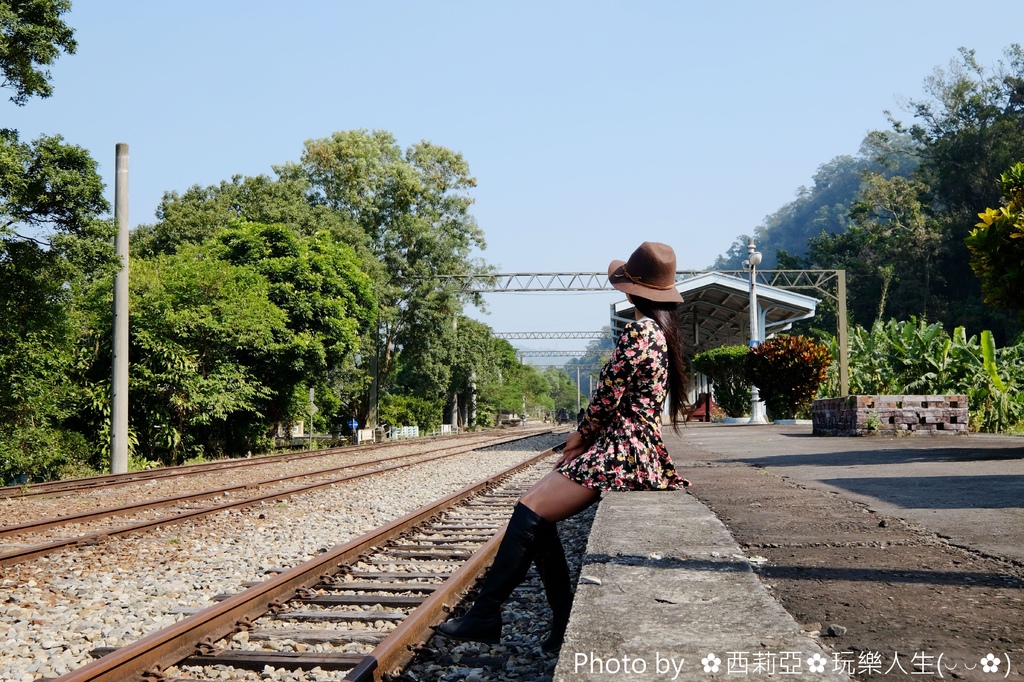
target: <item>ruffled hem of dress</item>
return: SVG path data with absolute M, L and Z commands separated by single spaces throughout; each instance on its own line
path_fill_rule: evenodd
M 578 480 L 571 475 L 571 471 L 566 464 L 558 468 L 558 472 L 564 476 L 569 480 L 588 489 L 605 492 L 628 492 L 632 491 L 641 492 L 645 491 L 649 492 L 683 490 L 685 486 L 683 479 L 678 477 L 678 483 L 670 483 L 663 487 L 656 487 L 652 485 L 637 486 L 619 485 L 606 485 L 606 482 L 597 481 L 588 479 L 583 481 Z

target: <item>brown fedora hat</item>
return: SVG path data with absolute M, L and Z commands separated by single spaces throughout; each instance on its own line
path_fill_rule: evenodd
M 609 265 L 608 272 L 609 283 L 616 289 L 628 294 L 659 302 L 683 302 L 682 298 L 675 286 L 676 258 L 673 249 L 665 244 L 654 242 L 645 242 L 636 249 L 627 261 L 616 260 Z

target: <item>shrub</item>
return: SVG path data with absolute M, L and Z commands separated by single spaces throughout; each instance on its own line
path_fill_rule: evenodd
M 13 484 L 23 477 L 27 477 L 27 482 L 42 482 L 59 479 L 65 469 L 89 469 L 89 447 L 84 437 L 77 432 L 37 427 L 25 427 L 14 433 L 0 431 L 0 484 Z
M 387 394 L 381 398 L 379 409 L 379 422 L 393 426 L 417 426 L 423 431 L 438 430 L 442 421 L 442 407 L 439 403 L 421 398 L 410 396 L 403 396 Z
M 746 359 L 746 374 L 749 381 L 758 387 L 761 397 L 765 401 L 769 418 L 794 418 L 801 409 L 805 409 L 813 399 L 819 386 L 824 380 L 831 361 L 831 354 L 827 348 L 806 337 L 800 336 L 784 336 L 769 340 L 749 350 Z
M 712 381 L 714 399 L 729 417 L 739 417 L 749 412 L 750 402 L 750 389 L 745 374 L 745 361 L 748 351 L 747 346 L 728 346 L 713 349 L 697 354 L 693 360 L 693 368 L 708 377 Z

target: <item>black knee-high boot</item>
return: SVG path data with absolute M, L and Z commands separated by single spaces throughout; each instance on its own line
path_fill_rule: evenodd
M 500 609 L 501 605 L 523 580 L 534 558 L 536 547 L 536 533 L 539 525 L 548 523 L 541 517 L 521 503 L 517 503 L 496 555 L 477 600 L 466 615 L 459 619 L 448 621 L 437 626 L 436 631 L 454 639 L 474 641 L 494 644 L 500 641 L 502 623 Z
M 537 547 L 534 559 L 545 590 L 546 596 L 553 613 L 551 634 L 542 642 L 542 649 L 549 652 L 558 650 L 563 641 L 570 614 L 573 599 L 569 572 L 562 544 L 555 524 L 545 521 L 537 529 Z

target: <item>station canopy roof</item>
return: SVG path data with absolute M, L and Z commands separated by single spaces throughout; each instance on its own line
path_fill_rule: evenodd
M 681 310 L 682 339 L 688 355 L 722 346 L 749 344 L 750 297 L 749 280 L 717 272 L 707 272 L 677 283 L 676 287 L 684 299 Z M 813 318 L 819 299 L 784 289 L 758 283 L 756 290 L 760 332 L 758 338 L 764 340 L 771 334 L 789 329 L 794 321 Z M 635 306 L 626 300 L 612 304 L 611 323 L 613 334 L 617 337 L 621 332 L 625 323 L 634 319 Z

